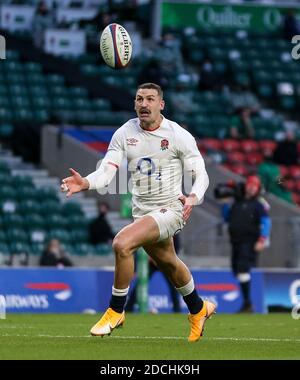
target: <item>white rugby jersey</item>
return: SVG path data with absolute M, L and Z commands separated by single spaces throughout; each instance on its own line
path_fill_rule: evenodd
M 128 121 L 114 133 L 106 154 L 100 166 L 97 170 L 86 177 L 90 185 L 89 189 L 97 189 L 107 186 L 112 179 L 125 157 L 128 163 L 128 168 L 131 173 L 133 187 L 132 192 L 134 205 L 139 208 L 151 209 L 172 203 L 182 194 L 182 186 L 183 170 L 188 171 L 193 177 L 193 184 L 191 192 L 196 194 L 199 204 L 202 200 L 209 183 L 204 161 L 197 147 L 194 137 L 187 131 L 174 122 L 164 118 L 157 129 L 150 131 L 142 129 L 138 117 Z

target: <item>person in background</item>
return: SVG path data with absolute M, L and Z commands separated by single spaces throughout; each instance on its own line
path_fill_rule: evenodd
M 94 245 L 101 244 L 110 243 L 108 242 L 112 241 L 115 235 L 111 227 L 106 218 L 106 216 L 109 210 L 109 205 L 105 202 L 100 202 L 99 205 L 99 212 L 98 217 L 91 222 L 89 226 L 89 237 L 90 243 Z
M 294 133 L 291 131 L 287 131 L 284 140 L 280 141 L 275 149 L 273 158 L 275 163 L 281 165 L 290 166 L 299 164 L 298 163 L 298 156 L 297 141 L 296 141 Z
M 255 138 L 255 131 L 254 131 L 251 118 L 259 111 L 260 107 L 259 101 L 256 97 L 245 85 L 243 86 L 239 85 L 241 86 L 237 86 L 236 90 L 230 94 L 232 116 L 230 128 L 230 137 L 235 139 L 246 138 Z
M 271 229 L 271 220 L 269 214 L 269 206 L 265 199 L 260 196 L 261 190 L 261 183 L 259 177 L 253 175 L 248 177 L 244 186 L 244 192 L 238 194 L 233 197 L 233 203 L 227 199 L 223 199 L 222 214 L 224 221 L 228 223 L 228 229 L 232 248 L 231 265 L 232 270 L 240 285 L 243 302 L 240 312 L 254 312 L 250 295 L 251 269 L 256 266 L 257 262 L 258 254 L 268 247 Z
M 293 9 L 289 9 L 283 19 L 283 32 L 284 38 L 290 42 L 293 37 L 293 36 L 298 35 L 300 34 L 300 26 L 296 16 L 295 17 L 295 12 Z
M 258 167 L 258 174 L 261 179 L 265 191 L 273 194 L 290 203 L 293 203 L 292 194 L 291 192 L 287 190 L 284 186 L 285 178 L 281 176 L 280 169 L 279 165 L 274 162 L 273 155 L 273 150 L 266 150 L 264 153 L 264 160 Z
M 44 43 L 44 34 L 46 30 L 54 27 L 55 25 L 54 17 L 52 13 L 52 10 L 49 9 L 46 2 L 42 0 L 38 3 L 37 7 L 36 12 L 33 19 L 32 26 L 33 24 L 33 29 L 34 43 L 36 47 L 42 48 Z
M 47 266 L 64 267 L 68 267 L 73 266 L 73 265 L 72 261 L 68 258 L 66 254 L 62 248 L 59 240 L 57 239 L 51 239 L 47 244 L 44 250 L 40 259 L 40 266 Z

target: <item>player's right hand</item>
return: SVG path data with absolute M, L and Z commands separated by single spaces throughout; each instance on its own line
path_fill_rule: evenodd
M 66 192 L 67 192 L 66 196 L 69 197 L 73 195 L 71 194 L 77 193 L 81 191 L 86 190 L 89 188 L 89 184 L 87 180 L 88 179 L 83 178 L 78 172 L 71 168 L 69 169 L 72 174 L 72 176 L 64 178 L 62 181 L 61 187 L 61 191 Z

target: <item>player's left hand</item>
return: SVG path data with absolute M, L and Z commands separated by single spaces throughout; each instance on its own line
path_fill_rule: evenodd
M 178 198 L 182 203 L 184 205 L 183 210 L 183 219 L 186 223 L 189 218 L 191 214 L 193 208 L 197 203 L 197 198 L 195 194 L 191 194 L 187 197 L 183 195 Z

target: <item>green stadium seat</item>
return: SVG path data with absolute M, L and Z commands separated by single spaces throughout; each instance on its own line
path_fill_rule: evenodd
M 264 83 L 257 85 L 257 91 L 260 96 L 264 98 L 272 98 L 274 94 L 274 89 L 273 85 L 265 83 Z
M 118 76 L 108 75 L 109 76 L 101 77 L 101 81 L 107 84 L 112 86 L 121 87 L 122 85 L 122 81 Z
M 241 73 L 235 73 L 234 78 L 236 83 L 242 86 L 249 86 L 251 82 L 250 76 L 246 73 L 239 72 Z
M 8 173 L 2 172 L 0 170 L 0 182 L 1 186 L 13 186 L 13 178 L 9 175 L 6 174 Z M 1 124 L 0 127 L 1 129 Z
M 48 98 L 48 91 L 47 87 L 46 87 L 42 85 L 30 85 L 27 87 L 31 98 L 40 98 L 38 97 Z
M 28 85 L 35 86 L 45 86 L 46 88 L 47 84 L 46 78 L 43 74 L 39 73 L 28 73 L 27 76 L 27 81 Z
M 14 130 L 14 126 L 12 124 L 4 123 L 5 124 L 0 124 L 0 137 L 4 138 L 11 137 L 13 134 Z
M 97 66 L 93 64 L 83 64 L 79 67 L 81 68 L 81 72 L 86 75 L 91 76 L 97 76 L 99 75 L 99 71 Z
M 12 84 L 19 85 L 24 84 L 26 81 L 26 77 L 22 73 L 18 73 L 10 72 L 6 75 L 6 80 L 7 84 L 9 84 L 14 85 Z
M 6 241 L 6 235 L 4 231 L 2 230 L 0 230 L 0 244 L 3 243 L 7 242 Z M 2 225 L 1 223 L 0 225 Z
M 18 203 L 18 210 L 21 214 L 25 216 L 29 214 L 40 214 L 42 207 L 41 203 L 34 198 L 30 198 L 32 199 L 24 199 Z
M 59 198 L 56 190 L 50 187 L 45 187 L 37 190 L 37 196 L 40 201 L 53 201 L 58 202 L 59 200 Z
M 192 63 L 198 64 L 203 61 L 204 57 L 204 54 L 202 50 L 189 50 L 189 57 Z
M 13 254 L 30 253 L 30 247 L 26 242 L 22 242 L 18 241 L 19 242 L 11 242 L 10 247 L 10 252 Z
M 50 239 L 57 239 L 61 241 L 63 243 L 70 243 L 72 239 L 71 238 L 70 234 L 67 230 L 59 229 L 53 229 L 48 232 L 47 238 Z
M 65 81 L 63 76 L 61 75 L 55 74 L 51 74 L 46 76 L 46 79 L 49 86 L 58 85 L 63 86 Z
M 83 228 L 74 230 L 71 231 L 71 235 L 73 243 L 85 243 L 87 242 L 89 237 L 87 229 L 81 229 Z
M 52 98 L 55 97 L 63 98 L 67 100 L 67 101 L 70 100 L 70 97 L 68 96 L 68 92 L 66 87 L 62 85 L 53 85 L 48 88 L 50 97 Z M 73 98 L 71 99 L 72 101 L 73 99 Z
M 24 225 L 24 221 L 22 216 L 18 214 L 10 213 L 8 213 L 3 216 L 3 225 L 6 229 L 21 228 L 21 230 Z
M 70 201 L 71 202 L 66 202 L 62 207 L 62 212 L 65 217 L 75 217 L 77 216 L 82 218 L 83 216 L 83 212 L 79 203 Z
M 10 249 L 8 245 L 4 242 L 0 242 L 0 254 L 7 255 L 11 254 L 10 253 Z
M 19 188 L 20 187 L 34 188 L 34 183 L 33 185 L 32 177 L 27 175 L 18 175 L 13 177 L 12 176 L 12 181 L 15 187 Z
M 88 92 L 86 88 L 80 87 L 71 87 L 67 89 L 68 93 L 68 95 L 72 98 L 76 98 L 78 97 L 83 98 L 87 98 L 88 96 Z
M 297 103 L 296 102 L 296 98 L 293 96 L 280 96 L 279 99 L 279 103 L 280 105 L 283 109 L 288 111 L 296 109 L 295 108 Z
M 30 103 L 28 99 L 28 96 L 15 96 L 11 98 L 11 103 L 14 109 L 17 108 L 24 108 L 28 109 L 30 107 Z
M 113 253 L 112 248 L 110 244 L 99 244 L 95 246 L 95 254 L 97 255 L 104 256 L 111 255 Z
M 24 229 L 18 228 L 11 228 L 7 230 L 7 241 L 11 243 L 16 242 L 20 242 L 27 243 L 28 241 L 28 235 Z
M 3 174 L 10 175 L 10 171 L 9 167 L 5 161 L 1 161 L 1 158 L 0 161 L 0 173 Z
M 80 98 L 78 97 L 73 99 L 73 105 L 74 109 L 79 110 L 90 110 L 92 105 L 91 106 L 91 102 L 88 99 L 84 98 Z
M 74 229 L 87 228 L 89 221 L 88 219 L 84 218 L 82 214 L 72 214 L 69 216 L 66 215 L 67 219 L 67 226 L 72 229 Z
M 19 63 L 21 62 L 14 61 L 10 61 L 7 59 L 0 63 L 4 66 L 3 67 L 4 71 L 9 72 L 17 73 L 19 72 L 23 72 L 23 64 Z
M 45 220 L 40 214 L 34 213 L 36 214 L 32 213 L 30 214 L 26 214 L 24 217 L 25 227 L 29 230 L 41 230 L 44 228 L 45 224 Z
M 19 96 L 27 96 L 28 94 L 27 89 L 28 88 L 24 85 L 14 84 L 16 85 L 9 85 L 9 91 L 12 97 Z
M 214 70 L 217 74 L 221 74 L 221 75 L 225 73 L 227 71 L 228 67 L 227 63 L 225 61 L 219 60 L 221 61 L 215 61 L 213 65 L 214 69 Z
M 253 72 L 254 81 L 257 83 L 269 83 L 273 82 L 273 75 L 271 72 L 263 70 L 258 70 Z
M 5 96 L 3 97 L 7 96 L 9 91 L 8 90 L 8 86 L 7 88 L 6 84 L 0 82 L 0 93 L 2 97 Z
M 95 249 L 93 245 L 85 243 L 79 243 L 74 245 L 74 249 L 73 253 L 77 255 L 82 256 L 90 255 L 95 253 Z
M 6 53 L 6 60 L 11 61 L 9 62 L 15 61 L 13 62 L 19 61 L 20 57 L 20 53 L 18 51 L 14 50 L 7 50 Z
M 36 199 L 34 200 L 38 201 L 38 193 L 37 189 L 30 184 L 28 185 L 24 184 L 24 185 L 21 191 L 18 191 L 16 197 L 17 195 L 18 200 L 21 201 L 27 199 Z
M 68 255 L 72 255 L 74 254 L 74 250 L 75 250 L 74 246 L 70 243 L 64 242 L 66 243 L 61 243 L 61 246 L 65 253 L 70 254 Z
M 0 107 L 10 107 L 10 99 L 6 96 L 8 95 L 2 95 L 1 93 L 0 98 Z
M 17 194 L 17 192 L 15 188 L 11 186 L 0 186 L 0 200 L 15 199 Z
M 52 200 L 45 200 L 44 202 L 40 202 L 41 206 L 41 210 L 40 211 L 44 216 L 52 214 L 59 214 L 61 211 L 61 206 L 59 202 Z
M 96 113 L 91 111 L 74 111 L 74 114 L 76 122 L 80 124 L 93 125 L 95 125 L 97 122 Z
M 57 229 L 61 228 L 63 229 L 66 227 L 67 223 L 66 219 L 60 214 L 51 214 L 45 217 L 45 225 L 49 230 L 58 228 Z
M 72 123 L 76 124 L 77 122 L 77 115 L 73 112 L 75 111 L 67 110 L 61 110 L 53 112 L 53 115 L 62 122 L 67 123 Z
M 220 47 L 210 47 L 208 44 L 208 57 L 213 61 L 221 60 L 225 58 L 223 57 L 227 57 L 227 50 L 223 49 L 225 48 L 221 49 Z
M 99 98 L 91 101 L 92 107 L 95 111 L 103 111 L 101 110 L 110 111 L 111 109 L 111 105 L 110 101 L 106 99 Z
M 64 97 L 60 96 L 58 97 L 56 97 L 52 98 L 52 106 L 55 110 L 59 110 L 68 109 L 66 110 L 72 109 L 74 108 L 73 103 L 68 97 Z
M 44 249 L 44 244 L 42 243 L 32 243 L 31 242 L 30 251 L 33 255 L 40 256 L 41 256 L 42 253 Z
M 48 109 L 51 107 L 51 103 L 48 96 L 44 96 L 42 93 L 40 96 L 34 95 L 36 96 L 31 97 L 31 102 L 34 109 L 34 110 L 41 109 Z
M 33 121 L 40 124 L 45 123 L 48 121 L 49 121 L 50 115 L 49 111 L 45 109 L 38 109 L 33 112 Z
M 14 112 L 13 119 L 16 123 L 27 122 L 33 120 L 33 113 L 30 108 L 16 108 Z
M 289 80 L 289 75 L 284 71 L 277 71 L 272 73 L 273 75 L 273 81 L 278 82 L 288 82 Z
M 26 71 L 28 73 L 42 73 L 42 68 L 41 64 L 33 62 L 26 62 L 28 63 L 24 63 L 23 66 L 24 71 Z
M 5 108 L 1 106 L 0 107 L 0 122 L 3 123 L 8 123 L 12 122 L 13 118 L 13 114 L 10 109 Z

